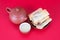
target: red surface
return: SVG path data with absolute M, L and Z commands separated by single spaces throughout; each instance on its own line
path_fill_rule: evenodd
M 58 0 L 0 0 L 0 40 L 60 40 L 60 1 Z M 42 30 L 37 30 L 32 28 L 31 32 L 25 35 L 21 33 L 20 32 L 18 28 L 18 25 L 13 24 L 9 19 L 9 16 L 5 9 L 7 8 L 5 7 L 16 7 L 19 6 L 20 8 L 20 6 L 24 8 L 26 8 L 24 9 L 28 12 L 26 13 L 31 13 L 32 12 L 36 9 L 40 7 L 44 8 L 48 10 L 52 19 L 53 19 L 51 23 L 47 26 L 48 27 Z

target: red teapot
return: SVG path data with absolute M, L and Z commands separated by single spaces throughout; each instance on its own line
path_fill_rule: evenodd
M 12 22 L 16 24 L 19 24 L 27 20 L 27 14 L 25 10 L 23 8 L 19 7 L 11 8 L 7 7 L 6 10 L 9 14 L 9 17 Z

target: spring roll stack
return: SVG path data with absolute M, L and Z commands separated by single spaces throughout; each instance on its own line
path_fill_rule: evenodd
M 48 23 L 52 21 L 52 20 L 49 15 L 49 12 L 45 9 L 40 8 L 38 9 L 30 14 L 29 13 L 29 18 L 31 22 L 32 20 L 32 24 L 35 26 L 36 26 L 37 29 L 43 29 Z

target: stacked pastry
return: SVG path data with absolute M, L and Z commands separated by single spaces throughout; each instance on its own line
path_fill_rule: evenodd
M 31 22 L 32 20 L 32 24 L 35 26 L 36 26 L 37 29 L 43 29 L 48 23 L 52 21 L 52 20 L 49 16 L 49 14 L 47 10 L 45 9 L 40 8 L 38 9 L 30 14 L 29 13 L 29 18 Z

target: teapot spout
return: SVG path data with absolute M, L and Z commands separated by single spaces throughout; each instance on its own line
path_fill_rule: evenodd
M 12 13 L 11 12 L 12 9 L 8 7 L 7 6 L 6 10 L 8 13 Z

